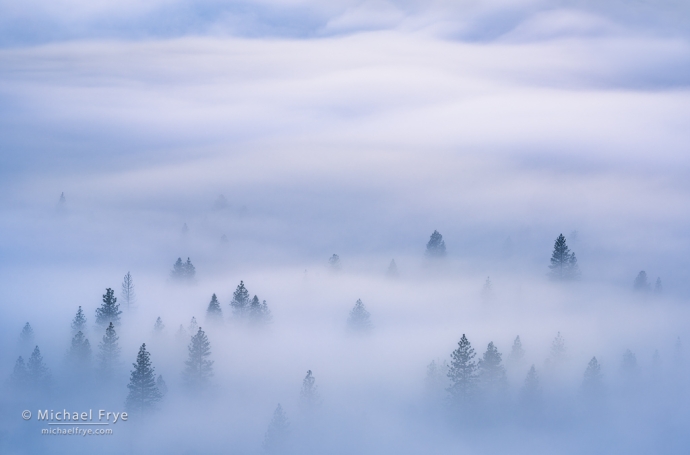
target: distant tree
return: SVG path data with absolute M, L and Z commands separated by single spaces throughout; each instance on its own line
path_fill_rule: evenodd
M 113 323 L 111 322 L 107 328 L 101 342 L 99 344 L 99 362 L 100 360 L 99 368 L 104 375 L 109 376 L 113 373 L 118 363 L 121 349 L 118 342 L 119 338 L 115 330 Z
M 214 209 L 218 210 L 222 210 L 227 208 L 229 205 L 227 200 L 223 194 L 220 194 L 216 200 L 214 204 Z
M 192 317 L 190 321 L 190 323 L 188 327 L 188 332 L 191 334 L 196 334 L 199 328 L 199 326 L 197 322 L 195 317 Z
M 273 417 L 266 432 L 263 446 L 265 451 L 269 453 L 277 453 L 283 451 L 286 446 L 289 433 L 289 423 L 281 405 L 279 403 L 274 412 Z
M 189 229 L 186 223 L 187 222 L 183 223 L 183 226 L 181 230 L 181 233 L 183 237 L 187 236 L 189 232 Z
M 442 236 L 439 232 L 435 230 L 431 235 L 429 240 L 426 246 L 426 254 L 428 257 L 432 257 L 436 258 L 445 257 L 446 253 L 446 248 L 445 243 Z
M 206 321 L 213 324 L 217 323 L 222 322 L 223 319 L 222 310 L 215 293 L 214 293 L 211 298 L 210 302 L 207 308 L 206 317 Z
M 127 409 L 132 412 L 142 412 L 153 409 L 162 397 L 161 393 L 156 384 L 155 370 L 150 359 L 150 354 L 146 349 L 146 345 L 143 343 L 139 350 L 136 363 L 132 363 L 134 368 L 131 372 L 130 381 L 127 387 L 129 390 L 125 405 Z
M 165 326 L 161 318 L 162 317 L 158 317 L 154 325 L 154 334 L 158 335 L 162 334 L 162 333 L 165 328 Z
M 193 281 L 195 277 L 196 271 L 196 270 L 191 261 L 189 257 L 188 256 L 187 260 L 184 265 L 184 270 L 188 281 Z
M 443 392 L 445 392 L 448 386 L 448 377 L 449 367 L 446 361 L 440 361 L 432 360 L 432 362 L 427 366 L 425 380 L 425 386 L 427 394 L 434 398 L 438 397 Z
M 213 375 L 213 368 L 212 370 L 213 361 L 207 359 L 211 354 L 209 341 L 204 331 L 199 327 L 197 332 L 191 339 L 188 349 L 189 355 L 188 359 L 185 363 L 186 367 L 183 374 L 186 385 L 193 389 L 201 389 L 208 385 L 210 379 Z
M 490 279 L 490 277 L 487 277 L 487 278 L 482 289 L 482 301 L 486 304 L 491 303 L 494 299 L 493 285 Z
M 663 288 L 662 283 L 660 277 L 658 277 L 655 283 L 654 290 L 654 294 L 659 295 L 663 294 Z
M 249 305 L 248 314 L 248 318 L 251 324 L 256 326 L 260 326 L 265 325 L 269 323 L 271 319 L 271 314 L 268 308 L 266 301 L 260 302 L 257 296 L 255 295 Z
M 551 364 L 556 365 L 562 363 L 566 358 L 566 351 L 565 342 L 560 332 L 558 332 L 551 345 L 550 358 Z
M 386 275 L 390 278 L 396 278 L 399 276 L 399 272 L 397 266 L 397 265 L 394 259 L 392 259 L 387 270 Z
M 163 378 L 162 375 L 159 375 L 156 381 L 156 385 L 161 395 L 161 398 L 165 396 L 168 392 L 168 388 L 166 383 Z
M 560 281 L 571 280 L 579 278 L 580 272 L 575 253 L 571 252 L 566 243 L 565 237 L 561 234 L 560 234 L 555 242 L 553 251 L 549 266 L 550 270 L 550 276 L 552 280 Z
M 80 373 L 86 370 L 90 366 L 92 353 L 90 343 L 80 330 L 72 339 L 70 349 L 68 352 L 68 360 L 75 373 Z
M 638 292 L 648 292 L 650 289 L 650 285 L 648 282 L 647 275 L 645 271 L 640 271 L 634 281 L 633 285 L 633 289 Z
M 320 403 L 320 397 L 318 392 L 318 388 L 315 383 L 315 379 L 311 370 L 308 370 L 306 375 L 303 381 L 300 393 L 300 405 L 303 411 L 310 412 L 314 410 Z
M 44 390 L 50 385 L 50 381 L 51 379 L 49 370 L 44 361 L 38 346 L 36 346 L 33 351 L 27 363 L 28 385 L 35 389 Z
M 175 338 L 176 338 L 178 342 L 183 342 L 187 340 L 189 336 L 189 335 L 181 323 L 178 330 L 176 333 Z
M 637 369 L 637 360 L 635 354 L 628 348 L 623 355 L 620 369 L 622 374 L 626 376 L 631 376 L 635 374 Z
M 539 381 L 539 378 L 534 365 L 532 365 L 526 377 L 522 388 L 520 392 L 520 400 L 523 405 L 528 406 L 533 406 L 539 404 L 541 400 L 541 389 Z
M 237 287 L 233 294 L 233 298 L 230 304 L 232 309 L 233 317 L 240 319 L 244 319 L 246 317 L 249 307 L 250 300 L 249 293 L 244 284 L 242 280 Z
M 64 206 L 66 203 L 66 199 L 64 193 L 65 192 L 61 192 L 61 194 L 58 202 L 59 206 Z
M 20 334 L 19 338 L 19 342 L 22 349 L 29 349 L 34 343 L 34 332 L 28 321 L 26 322 Z
M 582 392 L 585 398 L 593 400 L 599 399 L 603 394 L 603 376 L 601 372 L 601 367 L 595 356 L 590 361 L 584 374 L 584 377 L 582 385 Z
M 348 318 L 347 323 L 349 330 L 362 333 L 367 332 L 371 329 L 370 313 L 366 309 L 360 298 L 358 299 L 355 305 L 351 311 Z
M 458 343 L 458 347 L 451 355 L 451 361 L 449 370 L 447 374 L 451 384 L 448 390 L 453 400 L 459 404 L 467 404 L 476 396 L 477 390 L 477 364 L 474 359 L 476 355 L 474 350 L 464 333 L 461 339 Z
M 505 369 L 502 364 L 502 356 L 498 351 L 493 342 L 489 342 L 487 349 L 478 363 L 478 380 L 484 393 L 491 398 L 499 397 L 507 391 L 508 385 L 507 377 Z
M 340 270 L 342 265 L 341 264 L 340 258 L 337 254 L 333 254 L 329 259 L 328 261 L 330 267 L 332 271 L 338 271 Z
M 196 271 L 191 261 L 189 257 L 188 257 L 186 262 L 183 262 L 181 258 L 178 257 L 177 261 L 176 261 L 170 274 L 171 278 L 174 282 L 192 284 L 195 280 Z
M 106 292 L 103 296 L 103 301 L 102 306 L 96 309 L 96 323 L 106 328 L 111 322 L 116 326 L 118 326 L 120 322 L 120 314 L 123 312 L 119 310 L 119 304 L 117 304 L 117 299 L 114 295 L 114 291 L 110 288 L 106 288 Z
M 134 286 L 133 279 L 130 272 L 128 271 L 123 280 L 122 285 L 122 298 L 128 310 L 136 303 L 136 295 L 134 290 Z
M 10 377 L 10 383 L 13 388 L 20 390 L 26 388 L 29 379 L 29 375 L 27 367 L 22 356 L 19 356 L 15 364 L 12 375 Z
M 78 332 L 86 333 L 87 325 L 87 319 L 80 305 L 76 314 L 71 324 L 72 334 L 74 335 Z
M 524 350 L 519 336 L 517 336 L 513 343 L 511 351 L 510 358 L 513 361 L 520 361 L 524 356 Z

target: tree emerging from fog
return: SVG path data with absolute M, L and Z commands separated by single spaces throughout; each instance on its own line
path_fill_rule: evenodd
M 107 328 L 101 342 L 99 344 L 99 368 L 104 377 L 110 377 L 115 370 L 118 364 L 120 352 L 119 339 L 112 321 Z
M 51 378 L 50 371 L 44 362 L 43 357 L 38 346 L 36 346 L 33 351 L 27 363 L 27 371 L 28 385 L 36 390 L 45 390 L 50 386 Z
M 215 292 L 212 296 L 206 311 L 206 319 L 207 323 L 217 324 L 223 321 L 223 317 L 222 310 L 217 298 Z
M 570 251 L 569 247 L 567 246 L 565 237 L 561 233 L 555 242 L 553 251 L 549 266 L 550 270 L 550 279 L 557 281 L 564 281 L 576 279 L 580 277 L 580 272 L 575 253 Z
M 188 346 L 188 359 L 185 363 L 186 367 L 183 374 L 184 381 L 189 388 L 194 389 L 201 389 L 207 386 L 213 374 L 213 362 L 207 358 L 211 355 L 210 344 L 204 331 L 199 327 L 197 333 L 191 338 L 191 342 Z
M 72 333 L 73 335 L 79 332 L 86 333 L 87 323 L 87 319 L 80 305 L 76 314 L 72 321 L 71 326 Z
M 320 403 L 320 397 L 318 392 L 318 388 L 315 383 L 315 379 L 311 370 L 308 370 L 306 375 L 303 381 L 300 393 L 300 405 L 303 411 L 308 413 L 313 411 Z
M 271 313 L 269 309 L 265 300 L 260 301 L 256 294 L 251 301 L 248 310 L 247 314 L 249 323 L 254 326 L 264 326 L 270 323 L 272 319 Z
M 506 392 L 508 387 L 508 382 L 505 369 L 502 364 L 502 356 L 492 341 L 487 345 L 487 349 L 477 364 L 477 375 L 480 386 L 484 395 L 490 398 L 498 398 Z
M 331 271 L 339 271 L 342 267 L 341 261 L 339 255 L 335 254 L 333 254 L 329 259 L 328 261 Z
M 279 453 L 286 449 L 287 441 L 289 434 L 289 422 L 285 413 L 281 405 L 279 403 L 275 410 L 271 421 L 265 434 L 263 446 L 264 450 L 269 453 Z
M 34 331 L 29 322 L 26 322 L 19 336 L 19 342 L 21 349 L 28 349 L 34 345 Z
M 633 289 L 637 292 L 647 293 L 650 289 L 650 286 L 646 272 L 644 270 L 639 272 L 635 279 L 633 283 Z
M 515 362 L 519 362 L 524 356 L 524 350 L 519 334 L 515 339 L 512 346 L 510 356 L 510 360 Z
M 521 390 L 520 391 L 520 401 L 523 406 L 532 407 L 539 405 L 542 397 L 542 393 L 538 375 L 535 367 L 533 364 L 528 372 Z
M 120 316 L 122 312 L 119 309 L 119 304 L 117 304 L 117 299 L 114 295 L 114 291 L 110 288 L 106 288 L 106 292 L 103 296 L 103 301 L 102 306 L 96 309 L 96 323 L 106 328 L 111 322 L 116 326 L 118 326 L 120 322 Z
M 347 322 L 348 329 L 353 332 L 360 333 L 365 333 L 371 330 L 370 313 L 366 309 L 360 298 L 358 299 L 355 305 L 350 312 Z
M 230 304 L 232 310 L 232 314 L 234 318 L 241 320 L 245 318 L 247 314 L 250 300 L 249 293 L 244 284 L 242 280 L 234 292 L 232 300 Z
M 74 373 L 83 373 L 90 366 L 92 353 L 90 342 L 80 330 L 74 336 L 72 339 L 70 348 L 68 352 L 68 361 Z
M 442 235 L 435 229 L 426 245 L 426 254 L 428 257 L 437 258 L 446 257 L 446 246 Z
M 463 334 L 458 344 L 458 348 L 452 352 L 449 370 L 447 374 L 451 383 L 448 390 L 454 403 L 462 405 L 468 403 L 476 396 L 477 390 L 477 364 L 474 359 L 476 354 L 465 334 Z
M 190 284 L 195 282 L 196 270 L 189 257 L 187 259 L 184 263 L 181 258 L 178 257 L 177 261 L 176 261 L 170 274 L 171 279 L 173 282 Z
M 391 259 L 391 261 L 386 272 L 386 276 L 394 279 L 399 277 L 399 273 L 397 265 L 394 259 Z
M 131 372 L 129 384 L 127 386 L 129 392 L 127 396 L 125 405 L 127 410 L 135 412 L 143 412 L 155 408 L 158 402 L 162 399 L 162 395 L 156 384 L 156 378 L 150 357 L 150 353 L 146 349 L 146 345 L 143 343 L 138 352 L 136 363 L 132 363 L 134 368 Z
M 16 390 L 21 390 L 27 387 L 29 376 L 28 370 L 24 360 L 22 356 L 19 356 L 15 363 L 12 373 L 10 377 L 10 385 Z
M 134 284 L 133 279 L 129 270 L 123 279 L 121 292 L 122 300 L 125 304 L 126 308 L 128 309 L 133 306 L 136 302 L 136 296 L 134 288 Z
M 594 402 L 597 400 L 602 398 L 604 392 L 603 375 L 601 371 L 601 367 L 595 356 L 590 361 L 585 371 L 581 389 L 581 393 L 585 399 Z

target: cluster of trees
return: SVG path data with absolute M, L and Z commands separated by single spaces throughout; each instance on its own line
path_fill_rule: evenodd
M 196 270 L 189 257 L 186 261 L 187 262 L 183 262 L 181 258 L 178 258 L 174 265 L 173 264 L 173 269 L 170 273 L 170 277 L 173 282 L 180 283 L 185 283 L 189 284 L 195 282 Z

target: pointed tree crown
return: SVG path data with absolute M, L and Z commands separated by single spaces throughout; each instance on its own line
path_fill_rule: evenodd
M 103 301 L 102 306 L 96 309 L 96 323 L 105 327 L 111 322 L 116 326 L 118 326 L 120 322 L 120 314 L 123 312 L 119 310 L 119 304 L 117 304 L 117 299 L 114 295 L 114 291 L 110 288 L 106 288 L 106 292 L 103 296 Z
M 445 243 L 441 234 L 435 229 L 426 245 L 426 252 L 427 256 L 432 257 L 444 257 L 446 254 L 446 248 Z

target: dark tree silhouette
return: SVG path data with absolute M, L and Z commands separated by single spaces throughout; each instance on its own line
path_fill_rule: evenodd
M 195 280 L 196 271 L 189 257 L 188 257 L 186 262 L 183 262 L 181 258 L 178 258 L 174 265 L 170 275 L 172 280 L 179 283 L 185 283 L 189 284 L 194 282 Z
M 348 328 L 353 332 L 357 332 L 362 333 L 368 332 L 371 328 L 370 313 L 366 309 L 360 298 L 358 299 L 354 307 L 350 312 L 349 317 L 347 321 Z
M 633 285 L 633 289 L 637 292 L 642 292 L 647 293 L 650 289 L 650 285 L 648 281 L 647 275 L 645 271 L 640 271 L 634 281 Z
M 281 405 L 279 403 L 275 410 L 271 421 L 265 435 L 263 447 L 266 452 L 271 453 L 277 453 L 283 451 L 286 446 L 289 433 L 289 423 Z
M 328 260 L 330 268 L 333 271 L 338 271 L 341 269 L 342 265 L 340 259 L 340 258 L 337 254 L 333 254 Z
M 223 318 L 222 310 L 219 303 L 215 293 L 211 296 L 211 299 L 207 308 L 206 317 L 206 321 L 213 324 L 222 322 Z
M 71 326 L 73 336 L 78 332 L 86 333 L 87 325 L 87 319 L 80 305 L 76 314 L 72 321 Z
M 117 299 L 114 295 L 114 291 L 110 288 L 106 288 L 106 292 L 103 296 L 103 301 L 102 306 L 96 309 L 96 323 L 106 328 L 111 322 L 117 327 L 120 322 L 120 314 L 123 312 L 119 310 L 119 304 L 117 304 Z
M 552 280 L 561 281 L 571 280 L 579 278 L 580 272 L 575 253 L 571 252 L 566 243 L 565 237 L 561 234 L 560 234 L 555 242 L 553 251 L 549 266 L 550 270 L 550 276 Z
M 449 370 L 447 374 L 451 384 L 448 390 L 453 401 L 457 404 L 463 405 L 468 403 L 476 396 L 477 390 L 477 364 L 474 359 L 476 355 L 474 350 L 464 333 L 461 339 L 458 343 L 458 347 L 451 355 L 451 361 Z
M 50 372 L 43 359 L 38 346 L 36 346 L 33 351 L 27 363 L 28 385 L 33 388 L 39 390 L 45 390 L 49 387 L 51 379 Z
M 442 236 L 439 232 L 435 230 L 431 235 L 429 240 L 426 246 L 426 256 L 436 258 L 445 257 L 446 253 L 446 248 L 445 243 Z
M 303 381 L 300 393 L 300 405 L 303 411 L 308 412 L 313 411 L 320 403 L 320 399 L 315 380 L 311 370 L 308 370 L 306 375 Z
M 255 326 L 262 326 L 270 323 L 271 319 L 271 314 L 269 309 L 265 300 L 264 299 L 261 303 L 256 295 L 255 295 L 249 305 L 248 312 L 248 318 L 250 323 Z
M 233 317 L 240 319 L 244 319 L 246 316 L 249 308 L 249 304 L 250 300 L 249 293 L 244 284 L 242 280 L 237 287 L 233 294 L 233 298 L 230 304 L 231 305 Z
M 165 326 L 161 318 L 162 317 L 158 317 L 155 322 L 154 327 L 154 334 L 159 335 L 162 333 L 165 328 Z
M 22 350 L 26 349 L 30 349 L 30 346 L 34 345 L 34 332 L 28 321 L 26 322 L 19 336 L 19 340 L 20 346 Z
M 478 363 L 478 379 L 482 389 L 487 396 L 497 396 L 505 393 L 508 387 L 507 377 L 505 369 L 502 364 L 502 356 L 498 351 L 493 342 L 489 342 L 487 349 Z
M 183 374 L 186 385 L 193 389 L 201 389 L 207 386 L 213 374 L 213 368 L 212 370 L 213 361 L 207 359 L 211 354 L 209 341 L 204 331 L 199 327 L 197 332 L 191 339 L 188 349 L 189 355 L 188 359 L 185 363 L 186 367 Z
M 113 323 L 111 322 L 107 328 L 101 342 L 99 344 L 99 368 L 104 375 L 108 377 L 114 372 L 119 360 L 119 356 L 121 350 L 118 342 L 119 338 L 115 330 Z
M 131 372 L 130 381 L 127 387 L 129 390 L 125 405 L 127 409 L 132 412 L 143 412 L 155 408 L 156 404 L 161 400 L 162 396 L 156 384 L 156 379 L 150 358 L 150 354 L 146 349 L 146 345 L 143 343 L 139 350 L 136 363 L 133 363 L 134 368 Z
M 90 343 L 81 331 L 78 331 L 72 339 L 70 349 L 68 353 L 68 360 L 73 370 L 73 373 L 82 373 L 90 366 L 92 353 Z

